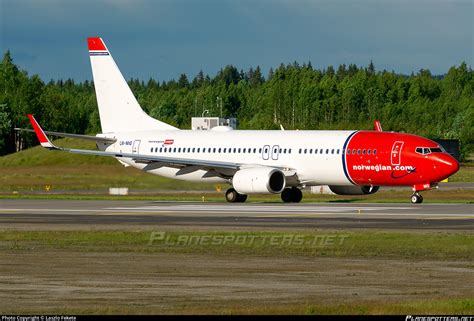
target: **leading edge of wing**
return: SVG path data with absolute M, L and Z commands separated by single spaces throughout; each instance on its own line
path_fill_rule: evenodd
M 86 140 L 99 142 L 108 143 L 113 143 L 117 141 L 117 139 L 104 137 L 87 135 L 75 134 L 59 132 L 49 131 L 42 131 L 47 135 L 63 137 L 73 138 Z M 34 129 L 14 128 L 15 132 L 16 131 L 36 132 L 35 131 Z

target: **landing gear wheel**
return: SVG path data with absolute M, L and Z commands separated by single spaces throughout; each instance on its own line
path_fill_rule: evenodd
M 281 199 L 284 201 L 282 202 L 288 203 L 292 202 L 293 203 L 297 203 L 301 201 L 303 196 L 301 190 L 295 187 L 291 187 L 293 188 L 285 188 L 281 194 Z
M 291 189 L 289 188 L 287 188 L 282 191 L 281 196 L 282 201 L 286 203 L 290 203 L 291 201 L 291 195 L 292 197 Z
M 302 200 L 303 196 L 302 191 L 299 189 L 295 187 L 294 187 L 291 189 L 292 193 L 292 202 L 294 203 L 298 203 Z
M 414 193 L 411 198 L 411 202 L 414 204 L 418 204 L 423 202 L 423 197 L 418 193 Z
M 239 195 L 238 198 L 237 202 L 241 202 L 242 203 L 246 201 L 247 199 L 247 195 L 243 194 L 237 194 Z
M 225 196 L 227 201 L 230 203 L 243 202 L 245 202 L 247 198 L 247 195 L 241 194 L 237 192 L 234 188 L 229 188 L 231 189 L 228 189 Z

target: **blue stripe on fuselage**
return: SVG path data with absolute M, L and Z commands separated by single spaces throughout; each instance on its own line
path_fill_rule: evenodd
M 344 173 L 346 177 L 352 184 L 357 185 L 351 178 L 348 173 L 346 163 L 346 157 L 347 153 L 346 148 L 350 140 L 358 131 L 355 131 L 349 135 L 346 140 L 343 146 L 342 161 L 342 162 Z

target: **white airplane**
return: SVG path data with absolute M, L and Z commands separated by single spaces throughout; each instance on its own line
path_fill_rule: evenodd
M 229 183 L 232 187 L 227 190 L 226 199 L 230 202 L 244 202 L 248 194 L 257 193 L 281 194 L 283 202 L 300 202 L 302 198 L 301 188 L 317 185 L 328 185 L 333 192 L 343 195 L 373 194 L 382 186 L 412 186 L 412 203 L 419 203 L 423 200 L 419 192 L 436 187 L 438 183 L 458 171 L 459 163 L 437 143 L 425 138 L 413 135 L 382 131 L 380 125 L 376 120 L 374 131 L 320 131 L 234 130 L 229 127 L 219 126 L 207 131 L 181 130 L 151 117 L 143 111 L 118 68 L 104 42 L 101 38 L 89 38 L 88 43 L 102 132 L 96 136 L 91 136 L 43 131 L 32 115 L 28 115 L 39 140 L 42 146 L 52 150 L 60 150 L 73 153 L 113 157 L 126 166 L 131 166 L 152 174 L 189 181 Z M 82 150 L 57 147 L 47 138 L 46 134 L 95 140 L 99 150 Z

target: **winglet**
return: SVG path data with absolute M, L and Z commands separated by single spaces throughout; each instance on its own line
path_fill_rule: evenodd
M 39 141 L 42 146 L 49 149 L 56 149 L 56 146 L 52 144 L 45 134 L 36 120 L 33 115 L 29 114 L 28 115 L 28 116 L 36 134 Z
M 381 124 L 379 120 L 374 120 L 374 131 L 382 132 L 382 128 Z

